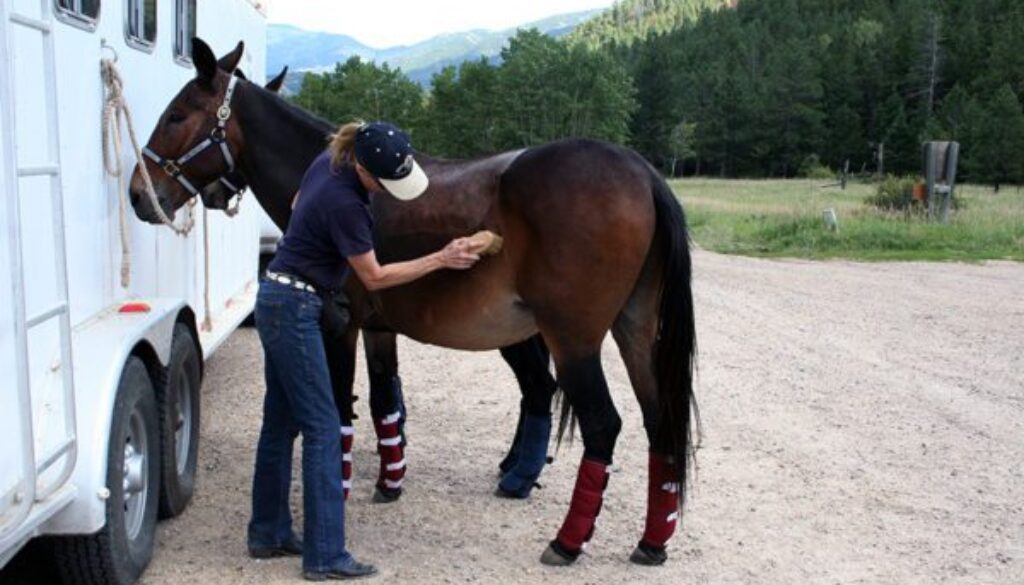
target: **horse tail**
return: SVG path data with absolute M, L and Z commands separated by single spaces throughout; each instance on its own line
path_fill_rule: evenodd
M 653 350 L 653 363 L 658 391 L 658 412 L 652 447 L 655 452 L 671 457 L 673 472 L 680 483 L 679 496 L 681 505 L 685 500 L 687 471 L 692 462 L 695 469 L 694 451 L 700 435 L 700 419 L 693 388 L 697 349 L 691 275 L 690 243 L 683 209 L 670 187 L 657 171 L 650 168 L 656 220 L 653 250 L 662 261 L 662 279 L 660 291 L 657 334 Z

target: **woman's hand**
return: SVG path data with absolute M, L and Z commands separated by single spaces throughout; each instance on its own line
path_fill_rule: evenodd
M 458 238 L 453 240 L 440 251 L 438 253 L 438 257 L 443 266 L 447 268 L 461 270 L 467 269 L 473 266 L 480 258 L 478 254 L 471 252 L 472 244 L 467 238 Z

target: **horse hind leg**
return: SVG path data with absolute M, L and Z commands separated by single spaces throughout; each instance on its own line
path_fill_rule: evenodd
M 551 404 L 557 385 L 550 372 L 550 353 L 539 334 L 526 340 L 501 349 L 501 355 L 514 372 L 522 394 L 519 417 L 515 437 L 508 453 L 499 466 L 503 474 L 495 494 L 501 497 L 524 499 L 529 496 L 547 460 L 547 449 L 551 433 Z
M 648 500 L 644 534 L 630 558 L 633 563 L 644 565 L 661 565 L 667 560 L 666 544 L 675 531 L 679 516 L 678 497 L 679 484 L 672 472 L 670 451 L 657 444 L 657 432 L 659 401 L 653 358 L 658 323 L 657 304 L 657 287 L 648 285 L 655 281 L 650 262 L 630 300 L 615 321 L 612 332 L 642 411 L 645 429 L 650 447 L 648 466 Z
M 558 566 L 572 564 L 593 536 L 595 523 L 603 505 L 603 495 L 607 485 L 614 447 L 621 427 L 621 420 L 613 402 L 600 363 L 600 346 L 580 356 L 562 356 L 554 347 L 559 386 L 565 393 L 577 418 L 584 445 L 584 454 L 581 461 L 569 510 L 556 538 L 552 541 L 541 557 L 541 563 Z

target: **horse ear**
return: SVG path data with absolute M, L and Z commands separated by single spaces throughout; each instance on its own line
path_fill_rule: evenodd
M 209 85 L 211 84 L 217 72 L 217 60 L 209 46 L 202 40 L 197 37 L 192 39 L 192 60 L 197 72 L 197 79 Z
M 233 73 L 234 76 L 237 77 L 242 80 L 248 81 L 247 77 L 241 69 L 235 69 Z
M 240 40 L 235 49 L 221 58 L 218 62 L 218 66 L 223 70 L 230 73 L 236 69 L 244 50 L 244 42 Z
M 266 89 L 274 93 L 278 93 L 283 85 L 286 75 L 288 71 L 288 66 L 285 66 L 279 74 L 266 84 Z

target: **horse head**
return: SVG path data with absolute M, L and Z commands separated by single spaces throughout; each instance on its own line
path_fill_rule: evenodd
M 247 181 L 239 170 L 236 170 L 205 186 L 200 193 L 204 206 L 209 209 L 222 210 L 227 210 L 232 198 L 247 188 Z M 272 93 L 278 93 L 283 85 L 288 69 L 286 65 L 280 73 L 268 82 L 264 87 Z M 247 79 L 241 69 L 235 69 L 233 74 L 243 80 Z
M 158 205 L 169 218 L 203 188 L 234 172 L 244 150 L 244 137 L 231 108 L 232 97 L 240 79 L 233 74 L 242 55 L 244 44 L 240 41 L 236 48 L 218 61 L 209 46 L 197 37 L 192 44 L 192 59 L 197 75 L 183 87 L 163 111 L 144 150 L 145 158 L 141 161 L 151 177 Z M 151 223 L 160 223 L 160 217 L 148 196 L 140 168 L 137 164 L 130 182 L 130 198 L 137 217 Z

